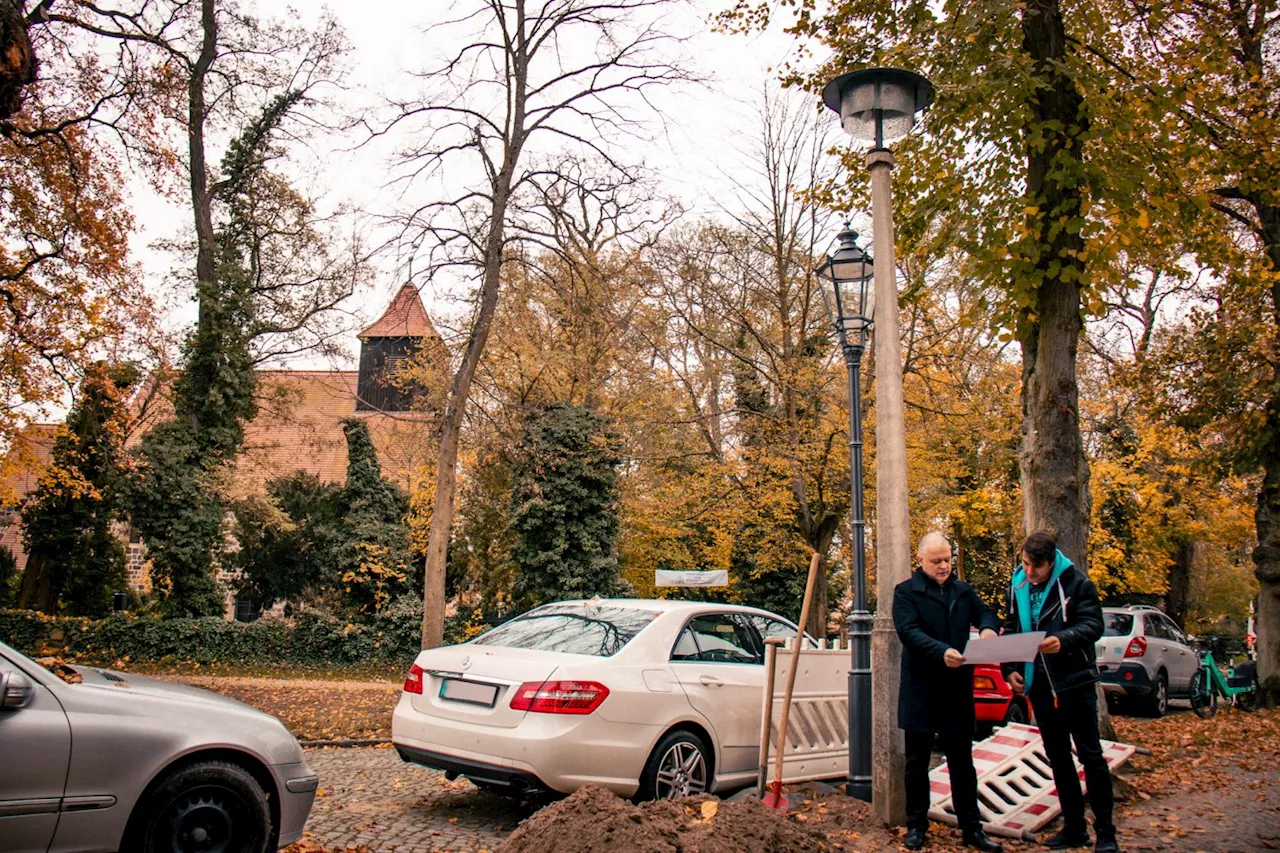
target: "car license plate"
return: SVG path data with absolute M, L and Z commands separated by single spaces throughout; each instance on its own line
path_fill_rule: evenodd
M 479 705 L 486 707 L 494 707 L 499 689 L 497 685 L 447 678 L 442 680 L 439 694 L 440 698 L 455 701 Z

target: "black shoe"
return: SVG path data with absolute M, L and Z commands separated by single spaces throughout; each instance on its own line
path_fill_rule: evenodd
M 1044 846 L 1056 850 L 1072 848 L 1085 847 L 1091 843 L 1087 830 L 1068 830 L 1064 829 L 1043 842 Z
M 980 828 L 963 832 L 963 842 L 966 847 L 973 848 L 986 853 L 1004 853 L 1003 847 L 999 844 L 989 839 Z
M 926 830 L 921 828 L 910 828 L 907 833 L 903 843 L 906 848 L 910 850 L 920 850 L 926 845 Z
M 1097 835 L 1097 840 L 1095 848 L 1095 853 L 1119 853 L 1119 848 L 1114 834 L 1099 832 Z

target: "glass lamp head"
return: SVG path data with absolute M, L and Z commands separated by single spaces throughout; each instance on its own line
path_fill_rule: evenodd
M 901 69 L 872 68 L 843 74 L 831 81 L 823 90 L 823 101 L 831 109 L 840 115 L 843 129 L 857 140 L 870 143 L 878 149 L 906 135 L 914 125 L 916 115 L 933 102 L 934 89 L 931 83 L 921 75 Z
M 848 334 L 863 335 L 872 325 L 874 308 L 873 261 L 856 243 L 857 233 L 847 226 L 837 236 L 838 246 L 817 268 L 816 273 L 824 284 L 823 293 L 830 317 L 844 345 Z

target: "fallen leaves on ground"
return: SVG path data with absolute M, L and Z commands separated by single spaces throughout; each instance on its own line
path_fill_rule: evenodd
M 1173 713 L 1157 720 L 1115 716 L 1114 721 L 1120 741 L 1146 747 L 1151 755 L 1135 755 L 1130 763 L 1134 782 L 1145 793 L 1156 796 L 1175 790 L 1211 790 L 1233 784 L 1236 780 L 1235 769 L 1261 773 L 1274 769 L 1280 759 L 1280 711 L 1263 709 L 1250 713 L 1224 707 L 1216 716 L 1203 719 L 1186 712 Z
M 401 686 L 386 682 L 332 682 L 251 678 L 202 678 L 174 678 L 204 688 L 245 703 L 279 718 L 299 740 L 324 740 L 389 738 L 392 712 L 401 692 Z

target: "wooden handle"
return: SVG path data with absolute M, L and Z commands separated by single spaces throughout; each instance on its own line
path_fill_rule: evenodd
M 808 618 L 813 591 L 816 584 L 816 578 L 821 558 L 815 550 L 811 558 L 791 666 L 787 678 L 780 715 L 778 748 L 775 760 L 775 783 L 781 783 L 790 707 L 796 675 L 799 667 L 799 656 L 803 645 L 805 624 Z

